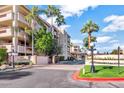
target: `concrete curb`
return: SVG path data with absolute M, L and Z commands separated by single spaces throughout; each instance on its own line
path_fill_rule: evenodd
M 111 82 L 109 81 L 116 82 L 120 82 L 124 81 L 124 77 L 120 78 L 81 78 L 79 75 L 79 71 L 76 72 L 72 74 L 72 79 L 80 81 L 94 82 Z

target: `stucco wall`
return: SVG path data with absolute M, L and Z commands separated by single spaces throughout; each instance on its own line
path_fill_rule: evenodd
M 112 63 L 118 63 L 118 55 L 94 55 L 94 62 L 99 63 L 109 63 L 107 64 Z M 91 56 L 85 56 L 85 63 L 88 64 L 91 62 Z M 120 55 L 120 63 L 124 63 L 124 55 Z M 113 61 L 113 59 L 114 59 L 114 60 Z M 115 59 L 116 59 L 116 60 L 115 61 Z

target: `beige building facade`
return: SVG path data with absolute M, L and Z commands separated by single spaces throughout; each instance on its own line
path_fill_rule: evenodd
M 25 28 L 25 27 L 30 29 L 30 27 L 29 23 L 25 20 L 24 16 L 26 16 L 29 12 L 24 6 L 20 6 L 12 5 L 12 6 L 7 5 L 4 5 L 0 6 L 0 47 L 4 47 L 7 48 L 7 52 L 10 53 L 12 52 L 20 54 L 24 54 L 25 50 L 27 53 L 27 54 L 31 54 L 31 44 L 30 46 L 29 41 L 28 34 L 26 34 L 24 30 Z M 28 41 L 26 42 L 28 43 L 24 44 L 24 40 Z M 26 44 L 26 48 L 25 46 Z
M 22 5 L 1 5 L 0 8 L 0 47 L 5 47 L 7 50 L 8 54 L 14 52 L 16 56 L 17 55 L 31 55 L 32 51 L 31 42 L 27 33 L 25 33 L 25 28 L 30 29 L 33 27 L 25 20 L 25 16 L 31 11 L 26 6 Z M 70 50 L 69 46 L 70 42 L 70 36 L 64 31 L 60 31 L 57 27 L 53 26 L 53 30 L 52 34 L 54 39 L 56 39 L 59 45 L 62 46 L 62 51 L 61 55 L 64 55 L 66 60 L 68 58 L 70 51 L 68 50 Z M 39 16 L 38 15 L 39 20 L 42 20 L 47 29 L 47 31 L 51 31 L 51 26 L 47 21 L 43 19 Z M 42 27 L 41 24 L 40 26 L 36 20 L 34 20 L 35 24 L 35 29 L 38 29 Z

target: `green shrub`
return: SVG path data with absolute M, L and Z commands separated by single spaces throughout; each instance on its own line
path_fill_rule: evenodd
M 30 63 L 30 61 L 26 61 L 28 62 L 16 62 L 13 64 L 18 65 L 29 65 Z
M 5 63 L 7 56 L 7 54 L 6 49 L 0 48 L 0 65 L 4 63 Z
M 64 61 L 64 56 L 60 56 L 59 59 L 59 61 Z

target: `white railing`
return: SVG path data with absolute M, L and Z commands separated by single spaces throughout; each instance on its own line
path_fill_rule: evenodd
M 18 20 L 19 20 L 24 23 L 28 25 L 30 24 L 25 20 L 25 16 L 24 16 L 20 13 L 18 13 Z
M 12 36 L 13 35 L 12 28 L 10 27 L 4 27 L 0 28 L 0 37 L 5 37 Z M 26 35 L 26 40 L 29 40 L 29 38 L 27 34 L 22 30 L 20 30 L 17 32 L 17 36 L 23 39 L 24 40 L 25 39 L 24 35 Z
M 19 30 L 17 34 L 17 36 L 23 39 L 29 40 L 29 38 L 28 34 L 23 31 L 24 30 Z M 26 38 L 25 36 L 26 34 Z
M 18 52 L 21 53 L 25 53 L 25 47 L 24 46 L 18 45 Z M 26 52 L 29 53 L 31 53 L 31 51 L 26 48 Z
M 12 36 L 12 31 L 11 27 L 3 27 L 5 28 L 0 28 L 0 37 L 3 37 Z
M 12 11 L 6 11 L 8 12 L 0 13 L 0 21 L 2 21 L 9 20 L 13 18 L 12 15 Z
M 10 43 L 2 43 L 1 45 L 0 43 L 0 47 L 2 47 L 6 48 L 8 53 L 11 52 L 12 52 L 12 44 Z M 25 53 L 25 47 L 20 45 L 18 45 L 17 52 L 20 53 Z M 30 51 L 27 47 L 26 50 L 26 52 L 29 53 L 31 53 L 31 49 Z

